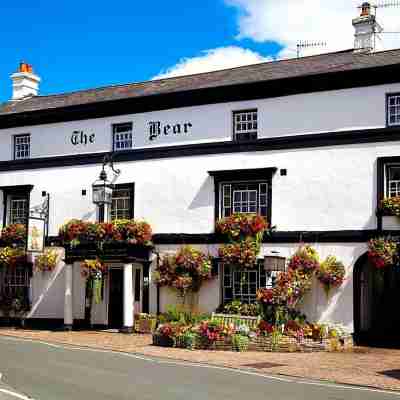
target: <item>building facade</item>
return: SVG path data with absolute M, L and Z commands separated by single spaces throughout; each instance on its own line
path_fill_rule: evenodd
M 400 195 L 400 50 L 372 53 L 358 49 L 292 60 L 275 62 L 197 75 L 49 96 L 38 96 L 34 83 L 39 81 L 34 72 L 23 67 L 13 77 L 15 98 L 0 106 L 0 215 L 2 225 L 27 222 L 29 210 L 48 204 L 47 246 L 56 245 L 59 226 L 73 218 L 95 221 L 99 213 L 92 201 L 91 186 L 98 176 L 104 155 L 113 153 L 115 165 L 121 170 L 114 187 L 111 218 L 132 218 L 147 220 L 153 228 L 155 249 L 147 260 L 111 260 L 102 303 L 93 305 L 92 324 L 129 327 L 134 312 L 156 312 L 177 301 L 174 292 L 156 287 L 150 279 L 159 255 L 190 243 L 216 256 L 219 239 L 215 234 L 216 219 L 238 212 L 263 214 L 276 229 L 263 243 L 259 259 L 275 253 L 288 258 L 302 242 L 311 243 L 323 257 L 335 254 L 346 266 L 346 282 L 328 298 L 316 283 L 301 308 L 310 320 L 339 323 L 356 333 L 369 329 L 362 271 L 366 269 L 367 239 L 384 234 L 396 234 L 397 222 L 389 226 L 376 211 L 381 198 Z M 63 257 L 53 272 L 3 278 L 2 285 L 28 287 L 32 306 L 26 321 L 57 321 L 75 325 L 85 318 L 85 284 L 76 261 Z M 229 266 L 217 265 L 217 277 L 201 288 L 198 301 L 200 310 L 211 313 L 222 303 L 235 299 L 247 302 L 255 300 L 256 289 L 269 283 L 261 263 L 259 268 L 249 271 L 244 287 Z

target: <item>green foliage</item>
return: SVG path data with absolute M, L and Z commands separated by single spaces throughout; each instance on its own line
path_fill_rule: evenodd
M 245 316 L 256 316 L 260 315 L 262 311 L 260 306 L 257 304 L 249 304 L 243 303 L 238 300 L 235 300 L 225 305 L 218 308 L 217 312 L 221 312 L 225 314 L 229 314 Z
M 234 334 L 232 337 L 232 348 L 234 351 L 243 352 L 248 350 L 250 340 L 248 336 L 243 335 L 239 334 Z

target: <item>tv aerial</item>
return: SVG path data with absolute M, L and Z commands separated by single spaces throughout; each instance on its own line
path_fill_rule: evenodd
M 299 41 L 296 46 L 297 48 L 297 58 L 300 58 L 301 56 L 301 51 L 304 49 L 321 47 L 325 47 L 326 46 L 326 42 L 322 41 Z

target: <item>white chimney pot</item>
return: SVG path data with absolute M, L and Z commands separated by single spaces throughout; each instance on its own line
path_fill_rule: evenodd
M 28 64 L 21 63 L 19 70 L 11 75 L 12 85 L 13 91 L 12 96 L 12 100 L 16 101 L 24 99 L 28 97 L 34 96 L 38 95 L 39 89 L 40 77 L 33 73 L 32 69 L 29 65 L 28 68 L 24 67 Z

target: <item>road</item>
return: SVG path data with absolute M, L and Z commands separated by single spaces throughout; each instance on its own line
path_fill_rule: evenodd
M 393 393 L 313 381 L 304 381 L 281 377 L 268 377 L 249 372 L 242 372 L 223 368 L 202 366 L 126 354 L 82 349 L 2 337 L 0 341 L 0 371 L 3 375 L 2 380 L 8 389 L 0 385 L 0 400 L 25 399 L 30 396 L 36 400 L 62 400 L 66 399 L 103 400 L 155 400 L 159 399 L 170 400 L 188 399 L 193 400 L 244 400 L 261 399 L 286 400 L 290 399 L 301 400 L 339 400 L 343 399 L 360 400 L 400 400 L 400 393 Z M 5 393 L 10 387 L 22 396 Z

